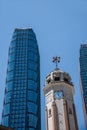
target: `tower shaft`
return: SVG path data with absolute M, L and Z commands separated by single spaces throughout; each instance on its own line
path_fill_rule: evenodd
M 74 87 L 71 81 L 71 79 L 69 75 L 67 73 L 63 72 L 56 68 L 55 71 L 51 72 L 46 78 L 45 86 L 44 87 L 44 91 L 46 102 L 46 130 L 78 130 L 78 127 L 77 122 L 75 109 L 73 97 L 74 91 Z

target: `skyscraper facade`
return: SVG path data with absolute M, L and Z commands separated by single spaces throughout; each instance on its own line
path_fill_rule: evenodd
M 41 107 L 40 102 L 40 59 L 38 47 L 36 38 L 35 34 L 31 28 L 27 28 L 29 29 L 15 29 L 13 35 L 12 40 L 10 44 L 8 56 L 8 62 L 7 73 L 6 82 L 5 93 L 3 109 L 2 118 L 2 125 L 14 128 L 14 130 L 41 130 L 41 116 L 40 112 Z
M 80 48 L 80 53 L 79 62 L 80 66 L 79 64 L 80 68 L 79 66 L 80 70 L 79 68 L 80 74 L 80 87 L 82 99 L 83 110 L 85 119 L 86 127 L 87 130 L 87 44 L 82 44 Z

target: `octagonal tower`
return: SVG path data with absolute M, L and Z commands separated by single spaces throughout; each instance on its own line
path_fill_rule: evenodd
M 43 90 L 44 90 L 45 97 L 46 103 L 46 130 L 78 130 L 77 120 L 76 115 L 75 107 L 73 98 L 74 92 L 74 87 L 72 81 L 71 83 L 71 78 L 68 73 L 64 72 L 57 68 L 57 65 L 56 68 L 54 71 L 47 75 L 46 79 L 45 80 L 45 85 Z

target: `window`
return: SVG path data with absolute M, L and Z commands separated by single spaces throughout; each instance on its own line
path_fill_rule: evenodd
M 35 62 L 31 61 L 29 61 L 28 64 L 28 69 L 38 70 L 37 69 L 37 64 Z
M 33 79 L 36 80 L 37 78 L 37 73 L 36 72 L 32 70 L 28 70 L 28 77 L 29 79 Z
M 37 123 L 37 117 L 31 114 L 29 114 L 29 126 L 35 127 L 36 129 Z
M 32 34 L 29 40 L 29 48 L 30 46 L 36 48 L 37 46 L 36 42 L 34 41 L 34 37 L 32 37 Z
M 66 78 L 63 79 L 65 80 L 63 81 L 68 82 L 68 79 Z
M 49 116 L 51 116 L 51 109 L 49 109 Z
M 10 114 L 10 104 L 6 104 L 4 107 L 4 115 Z
M 16 43 L 15 42 L 11 42 L 10 47 L 15 47 Z M 15 40 L 17 38 L 15 37 L 11 40 Z
M 11 91 L 12 90 L 12 86 L 13 82 L 11 81 L 7 83 L 6 88 L 6 92 Z
M 60 79 L 60 77 L 55 77 L 54 79 L 55 81 L 59 81 Z
M 69 114 L 72 114 L 72 111 L 70 107 L 69 110 Z
M 36 90 L 37 88 L 37 84 L 34 80 L 30 80 L 29 78 L 28 83 L 28 89 L 32 90 Z
M 8 116 L 4 116 L 6 117 L 3 117 L 2 121 L 2 125 L 9 127 L 8 126 L 8 120 L 9 120 Z
M 37 112 L 37 105 L 31 102 L 28 102 L 28 112 L 36 114 Z
M 36 130 L 34 128 L 30 128 L 27 130 Z
M 17 130 L 21 130 L 21 128 L 17 128 Z
M 37 101 L 37 93 L 33 91 L 28 91 L 28 100 L 35 102 Z
M 14 75 L 14 71 L 10 71 L 9 73 L 8 71 L 7 77 L 7 81 L 8 81 L 12 80 Z
M 30 35 L 33 36 L 34 36 L 34 34 L 32 30 L 31 29 L 28 33 L 30 37 Z
M 9 93 L 6 93 L 5 98 L 5 103 L 7 103 L 11 102 L 11 92 L 7 92 Z
M 10 48 L 9 53 L 14 53 L 15 52 L 15 48 Z
M 49 79 L 47 80 L 48 84 L 51 82 L 51 79 Z
M 10 71 L 14 69 L 14 62 L 9 62 L 8 67 L 8 71 Z
M 33 61 L 37 62 L 38 58 L 39 57 L 35 54 L 37 53 L 29 52 L 28 54 L 28 58 L 29 60 L 33 60 Z
M 11 53 L 9 56 L 9 62 L 11 62 L 15 60 L 15 53 Z
M 28 51 L 33 51 L 31 52 L 37 53 L 37 49 L 31 46 L 29 46 Z

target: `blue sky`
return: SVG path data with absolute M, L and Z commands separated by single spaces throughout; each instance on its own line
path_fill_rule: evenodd
M 23 28 L 32 27 L 34 31 L 36 34 L 40 52 L 41 74 L 41 89 L 42 117 L 42 130 L 45 130 L 45 105 L 44 98 L 43 89 L 45 78 L 47 74 L 54 70 L 55 66 L 52 62 L 52 57 L 57 55 L 61 57 L 61 61 L 59 65 L 59 68 L 64 71 L 68 72 L 72 78 L 75 88 L 75 94 L 74 98 L 76 109 L 79 128 L 79 130 L 85 130 L 84 118 L 83 117 L 82 107 L 81 100 L 79 82 L 79 75 L 78 71 L 79 61 L 79 51 L 81 43 L 87 42 L 87 0 L 34 0 L 0 0 L 0 26 L 1 24 L 0 31 L 0 73 L 1 71 L 0 78 L 0 119 L 2 118 L 1 117 L 3 102 L 4 93 L 6 76 L 7 63 L 8 55 L 8 48 L 11 40 L 12 34 L 15 28 Z

